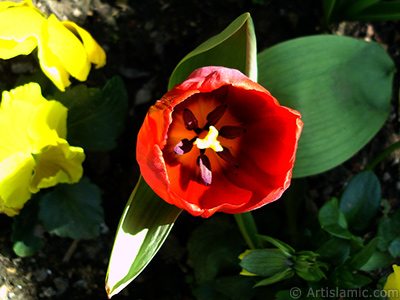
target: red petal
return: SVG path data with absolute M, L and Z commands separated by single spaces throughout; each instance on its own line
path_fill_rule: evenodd
M 138 136 L 137 157 L 143 177 L 153 190 L 167 202 L 187 210 L 190 214 L 208 217 L 217 211 L 237 213 L 254 209 L 279 198 L 285 189 L 289 186 L 296 148 L 302 125 L 297 112 L 280 106 L 268 91 L 236 70 L 219 67 L 205 67 L 195 71 L 182 83 L 170 91 L 150 109 Z M 214 155 L 210 155 L 212 170 L 212 183 L 209 187 L 202 183 L 200 171 L 196 163 L 198 153 L 191 151 L 180 156 L 186 159 L 183 165 L 173 154 L 173 148 L 184 138 L 193 138 L 189 136 L 181 136 L 186 134 L 183 121 L 177 125 L 174 136 L 166 137 L 172 121 L 172 112 L 176 106 L 184 101 L 200 101 L 205 93 L 214 91 L 226 85 L 223 92 L 226 96 L 227 110 L 224 114 L 224 120 L 219 121 L 218 126 L 243 126 L 247 131 L 237 139 L 228 140 L 224 146 L 233 150 L 234 146 L 240 146 L 232 154 L 238 161 L 238 169 Z M 167 140 L 173 147 L 166 148 Z M 192 111 L 198 118 L 198 113 L 193 110 Z M 206 115 L 210 112 L 200 112 Z

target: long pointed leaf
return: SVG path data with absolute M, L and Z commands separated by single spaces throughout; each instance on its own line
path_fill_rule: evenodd
M 195 69 L 206 66 L 222 66 L 237 69 L 255 81 L 257 80 L 257 63 L 256 40 L 253 23 L 249 13 L 244 13 L 236 19 L 224 30 L 219 34 L 211 38 L 200 45 L 194 50 L 184 57 L 174 70 L 171 76 L 168 88 L 169 90 L 186 79 Z
M 144 180 L 140 178 L 128 202 L 121 218 L 109 263 L 106 279 L 106 290 L 109 298 L 118 293 L 140 274 L 158 251 L 166 239 L 174 223 L 181 211 L 181 209 L 168 204 L 158 197 L 150 188 Z
M 389 114 L 392 89 L 392 82 L 395 69 L 393 62 L 384 49 L 377 43 L 367 42 L 341 36 L 323 35 L 299 38 L 279 44 L 260 53 L 258 57 L 259 69 L 259 82 L 275 96 L 281 104 L 297 110 L 301 113 L 304 127 L 300 140 L 293 173 L 294 178 L 316 174 L 337 166 L 352 156 L 364 146 L 378 131 L 384 123 Z
M 392 2 L 380 2 L 370 6 L 359 12 L 357 14 L 354 18 L 349 20 L 366 21 L 395 21 L 400 20 L 400 1 L 394 1 Z
M 350 3 L 348 7 L 346 10 L 345 15 L 347 15 L 349 17 L 355 16 L 356 15 L 363 10 L 379 2 L 379 0 L 359 0 L 355 1 L 353 0 L 351 4 Z

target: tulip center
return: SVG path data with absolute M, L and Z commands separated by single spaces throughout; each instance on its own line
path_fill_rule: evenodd
M 194 166 L 189 160 L 196 159 L 196 164 L 198 168 L 200 177 L 200 182 L 206 185 L 211 185 L 213 179 L 212 164 L 217 169 L 227 164 L 235 168 L 239 168 L 239 162 L 234 155 L 236 151 L 234 151 L 235 146 L 240 143 L 240 138 L 246 131 L 242 124 L 236 121 L 228 110 L 228 105 L 215 102 L 210 98 L 202 96 L 195 97 L 191 103 L 187 104 L 181 108 L 177 106 L 174 111 L 173 120 L 168 135 L 170 144 L 165 148 L 170 150 L 164 152 L 169 162 L 177 161 L 185 166 Z M 225 162 L 216 162 L 221 159 Z
M 205 149 L 210 148 L 214 150 L 215 152 L 219 152 L 223 151 L 223 148 L 217 138 L 219 134 L 218 130 L 213 126 L 209 126 L 209 131 L 205 138 L 202 139 L 198 138 L 194 141 L 194 144 L 200 149 Z

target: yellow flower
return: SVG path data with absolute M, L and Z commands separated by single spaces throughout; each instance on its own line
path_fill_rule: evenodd
M 384 289 L 388 298 L 392 300 L 400 300 L 400 267 L 396 265 L 391 266 L 393 267 L 394 272 L 388 276 L 387 281 L 384 287 Z
M 72 83 L 68 80 L 70 75 L 81 81 L 85 81 L 89 73 L 92 62 L 98 69 L 106 64 L 106 56 L 104 51 L 87 31 L 70 21 L 64 21 L 60 22 L 53 14 L 47 19 L 38 9 L 34 7 L 31 0 L 26 0 L 18 3 L 8 1 L 4 2 L 0 2 L 0 58 L 5 59 L 9 59 L 19 55 L 28 55 L 37 47 L 39 62 L 42 70 L 58 88 L 62 91 Z
M 76 183 L 82 176 L 83 170 L 82 165 L 85 155 L 82 148 L 69 146 L 66 140 L 67 128 L 66 130 L 67 110 L 60 102 L 53 100 L 49 101 L 42 96 L 40 86 L 35 83 L 30 83 L 7 92 L 3 92 L 0 107 L 0 211 L 10 216 L 16 215 L 23 206 L 30 198 L 32 193 L 36 193 L 42 188 L 50 187 L 60 183 Z

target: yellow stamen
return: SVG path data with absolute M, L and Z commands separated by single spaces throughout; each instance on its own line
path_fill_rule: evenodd
M 217 129 L 213 126 L 209 126 L 209 131 L 207 135 L 204 139 L 199 139 L 198 137 L 194 143 L 199 149 L 203 149 L 212 148 L 214 151 L 219 152 L 223 151 L 223 147 L 221 146 L 219 141 L 217 139 L 219 133 Z

